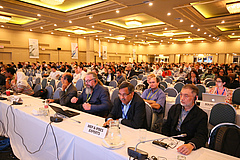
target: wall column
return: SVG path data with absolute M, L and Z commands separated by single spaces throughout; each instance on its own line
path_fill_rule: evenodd
M 220 53 L 219 55 L 218 53 L 218 63 L 221 64 L 226 62 L 226 55 L 224 53 Z
M 92 37 L 88 37 L 86 41 L 86 62 L 94 62 L 94 38 Z

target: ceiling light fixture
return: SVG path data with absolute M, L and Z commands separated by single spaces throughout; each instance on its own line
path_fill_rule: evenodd
M 163 28 L 166 30 L 167 30 L 167 28 Z
M 52 31 L 51 34 L 54 34 Z
M 183 22 L 182 18 L 180 21 L 181 22 Z
M 166 32 L 162 34 L 165 35 L 163 36 L 170 37 L 174 35 L 174 33 L 170 32 Z
M 225 23 L 224 19 L 223 21 L 222 19 L 221 23 Z
M 94 15 L 90 14 L 88 15 L 89 19 L 92 19 L 94 17 L 92 16 Z
M 43 29 L 42 25 L 40 28 L 41 29 Z
M 143 29 L 142 32 L 145 32 Z
M 204 34 L 207 34 L 207 32 L 204 32 Z
M 111 29 L 108 30 L 111 32 Z
M 154 4 L 151 2 L 149 2 L 149 6 L 152 6 Z
M 116 9 L 116 13 L 119 13 L 121 11 L 117 10 Z
M 200 29 L 197 29 L 197 31 L 200 31 Z
M 142 25 L 142 22 L 141 22 L 137 20 L 129 20 L 131 21 L 126 21 L 125 24 L 129 27 L 137 27 Z
M 94 26 L 91 27 L 94 28 Z
M 32 31 L 32 29 L 29 30 Z
M 166 14 L 169 16 L 172 14 L 170 12 Z
M 229 13 L 231 14 L 240 13 L 240 2 L 235 2 L 233 3 L 226 3 L 226 7 Z
M 69 19 L 69 23 L 72 23 L 71 19 L 70 21 Z
M 4 22 L 5 23 L 10 21 L 11 20 L 11 16 L 0 15 L 0 22 Z
M 194 25 L 191 25 L 191 27 L 194 27 Z
M 1 27 L 4 27 L 4 25 L 1 25 Z
M 62 4 L 65 0 L 40 0 L 41 2 L 51 5 L 58 5 Z
M 54 26 L 57 26 L 57 24 L 54 24 Z
M 68 36 L 70 36 L 69 34 Z
M 41 14 L 37 14 L 38 17 L 41 17 Z
M 0 9 L 3 9 L 3 6 L 0 6 Z
M 78 29 L 73 31 L 75 32 L 73 33 L 77 34 L 81 34 L 86 33 L 86 31 Z

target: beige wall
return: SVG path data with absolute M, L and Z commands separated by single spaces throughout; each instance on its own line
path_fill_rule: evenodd
M 62 50 L 59 53 L 59 61 L 68 61 L 66 62 L 76 61 L 71 59 L 71 43 L 78 43 L 79 47 L 79 57 L 78 62 L 82 61 L 83 63 L 87 58 L 86 54 L 87 48 L 87 39 L 81 38 L 76 38 L 37 33 L 31 32 L 21 31 L 17 31 L 0 28 L 0 45 L 5 47 L 2 50 L 0 47 L 0 60 L 7 61 L 4 63 L 8 63 L 11 61 L 17 62 L 22 61 L 28 61 L 35 62 L 36 60 L 43 61 L 58 61 L 58 53 L 57 49 L 59 46 Z M 94 40 L 94 55 L 91 61 L 95 61 L 95 55 L 98 62 L 107 62 L 111 61 L 120 62 L 124 62 L 129 61 L 129 58 L 133 58 L 132 55 L 132 50 L 136 49 L 137 58 L 135 59 L 139 62 L 149 62 L 150 60 L 149 55 L 157 55 L 161 54 L 166 56 L 169 55 L 169 62 L 179 62 L 179 56 L 176 55 L 181 53 L 181 62 L 193 62 L 193 58 L 194 54 L 210 54 L 213 58 L 213 62 L 224 63 L 232 63 L 233 52 L 234 53 L 240 54 L 240 41 L 223 42 L 205 43 L 195 43 L 163 45 L 148 45 L 144 46 L 119 44 L 115 43 L 101 42 L 100 46 L 107 46 L 108 56 L 106 60 L 102 60 L 102 58 L 98 56 L 99 46 L 99 42 Z M 39 43 L 39 49 L 40 55 L 39 59 L 30 59 L 28 51 L 28 44 L 29 38 L 38 39 Z M 187 54 L 189 55 L 182 55 Z

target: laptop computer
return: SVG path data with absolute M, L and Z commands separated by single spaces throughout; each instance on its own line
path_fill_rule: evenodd
M 202 93 L 202 100 L 205 101 L 215 103 L 225 102 L 225 97 L 227 96 L 222 95 L 212 94 L 206 93 Z
M 63 115 L 70 118 L 71 117 L 75 116 L 80 114 L 80 113 L 68 110 L 63 110 L 62 108 L 51 105 L 49 105 L 55 112 Z

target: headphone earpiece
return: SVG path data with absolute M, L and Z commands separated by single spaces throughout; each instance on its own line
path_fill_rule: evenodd
M 97 82 L 96 78 L 95 80 L 94 78 L 95 84 Z
M 194 101 L 198 100 L 197 99 L 196 95 L 194 98 Z

